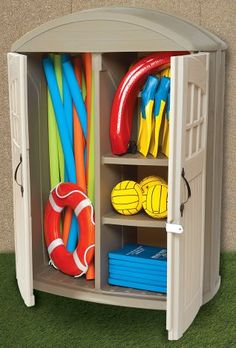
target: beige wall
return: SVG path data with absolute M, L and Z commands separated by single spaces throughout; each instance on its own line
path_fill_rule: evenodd
M 0 210 L 0 251 L 13 250 L 14 246 L 12 210 L 11 167 L 10 130 L 9 122 L 6 53 L 10 50 L 11 44 L 25 33 L 39 25 L 52 19 L 81 9 L 104 6 L 132 6 L 159 9 L 179 16 L 201 25 L 216 34 L 228 44 L 226 64 L 226 92 L 224 134 L 224 155 L 223 196 L 222 227 L 222 250 L 236 250 L 236 196 L 236 116 L 234 112 L 236 108 L 236 42 L 235 38 L 236 0 L 158 0 L 154 1 L 150 0 L 112 1 L 105 0 L 101 1 L 92 0 L 88 1 L 74 0 L 0 0 L 0 68 L 1 72 L 0 85 L 0 173 L 1 177 Z

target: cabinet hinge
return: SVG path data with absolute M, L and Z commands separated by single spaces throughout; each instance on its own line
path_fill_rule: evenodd
M 170 223 L 166 223 L 166 230 L 167 232 L 179 234 L 183 233 L 183 229 L 182 225 Z

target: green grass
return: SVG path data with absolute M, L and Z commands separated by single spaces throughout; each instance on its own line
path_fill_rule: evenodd
M 155 347 L 199 347 L 218 347 L 236 347 L 236 253 L 225 253 L 222 257 L 221 267 L 222 283 L 220 290 L 213 300 L 202 308 L 190 328 L 185 334 L 183 338 L 176 342 L 168 342 L 165 327 L 165 312 L 157 311 L 134 309 L 89 303 L 65 298 L 35 291 L 36 299 L 36 306 L 31 308 L 25 307 L 18 291 L 15 279 L 14 254 L 0 254 L 0 273 L 1 277 L 0 290 L 0 346 L 5 348 L 24 347 L 80 347 L 99 347 L 103 348 L 122 347 L 142 348 Z

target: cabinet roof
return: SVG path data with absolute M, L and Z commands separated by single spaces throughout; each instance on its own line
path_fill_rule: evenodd
M 12 51 L 21 52 L 112 52 L 153 51 L 165 51 L 172 50 L 207 51 L 224 50 L 228 47 L 223 41 L 213 34 L 198 25 L 160 11 L 134 8 L 114 8 L 116 7 L 106 8 L 102 8 L 86 10 L 74 13 L 54 20 L 44 24 L 26 34 L 12 45 Z

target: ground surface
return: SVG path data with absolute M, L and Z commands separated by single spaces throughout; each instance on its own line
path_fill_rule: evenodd
M 20 347 L 25 348 L 30 347 L 77 347 L 82 348 L 92 347 L 97 348 L 130 347 L 134 348 L 139 347 L 145 348 L 154 347 L 189 347 L 202 347 L 221 348 L 236 347 L 236 253 L 228 253 L 223 255 L 221 264 L 222 284 L 220 290 L 214 299 L 202 308 L 194 322 L 182 339 L 176 342 L 168 342 L 165 327 L 165 312 L 125 308 L 90 303 L 69 299 L 35 291 L 36 299 L 36 306 L 31 308 L 25 307 L 17 289 L 14 270 L 15 263 L 13 254 L 0 254 L 0 347 L 9 348 Z

